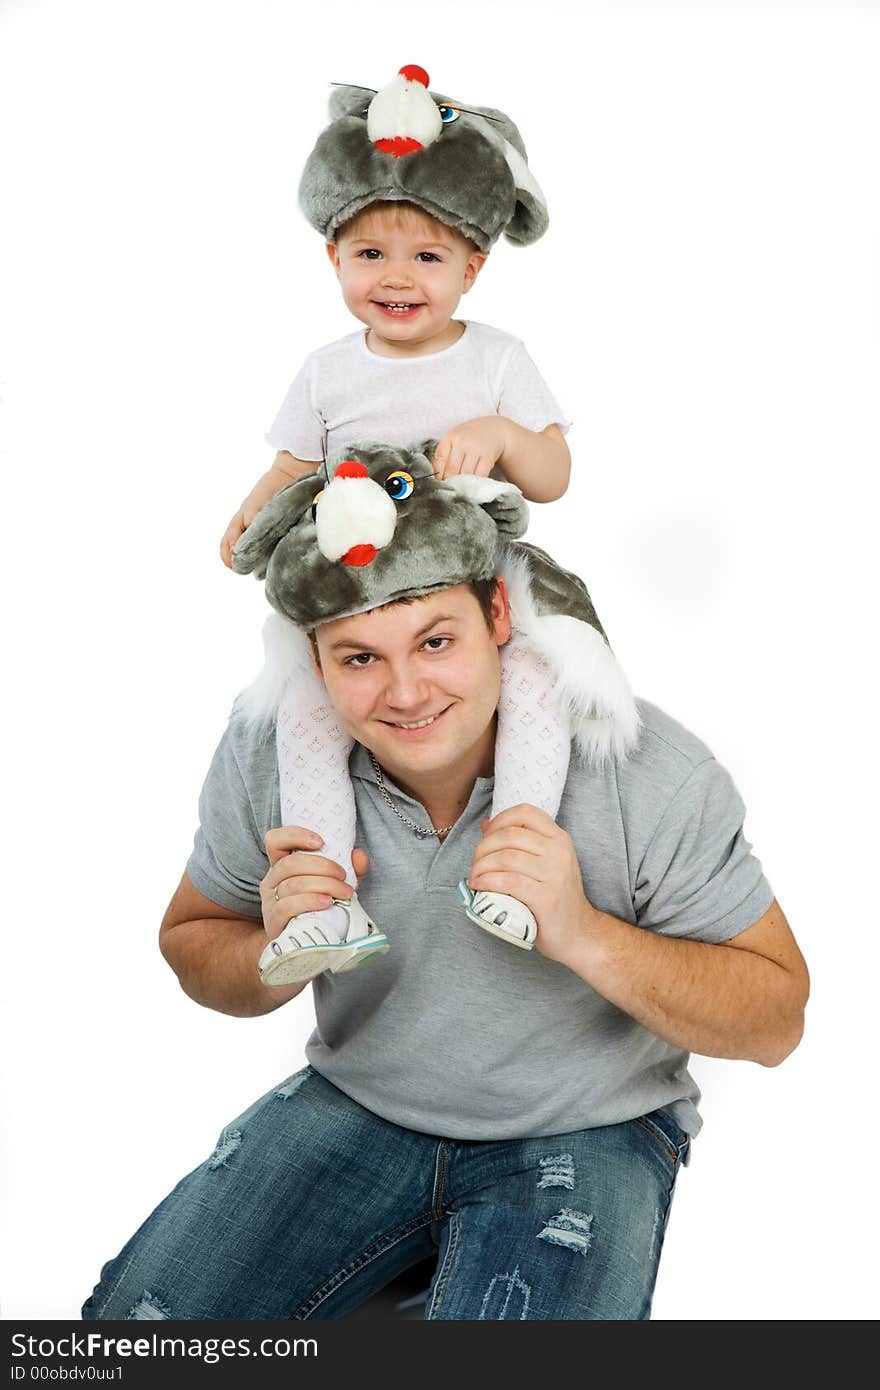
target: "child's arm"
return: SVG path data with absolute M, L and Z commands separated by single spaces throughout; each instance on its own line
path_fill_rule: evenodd
M 231 520 L 221 541 L 220 550 L 223 561 L 228 567 L 232 567 L 232 553 L 239 538 L 265 504 L 279 491 L 290 483 L 305 475 L 316 471 L 320 465 L 314 461 L 299 460 L 287 451 L 279 451 L 269 470 L 259 479 Z
M 570 473 L 570 454 L 562 432 L 556 423 L 539 432 L 529 430 L 502 416 L 490 416 L 467 421 L 447 432 L 437 445 L 434 456 L 435 475 L 442 478 L 464 473 L 488 476 L 496 463 L 508 480 L 518 486 L 527 500 L 537 502 L 557 500 L 567 489 Z

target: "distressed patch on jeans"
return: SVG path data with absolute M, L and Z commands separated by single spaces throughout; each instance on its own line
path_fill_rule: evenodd
M 479 1320 L 527 1320 L 530 1299 L 530 1286 L 523 1281 L 519 1274 L 518 1264 L 513 1272 L 494 1276 L 491 1281 L 485 1294 L 479 1315 Z M 498 1311 L 494 1311 L 494 1307 L 502 1297 L 503 1301 Z
M 537 1185 L 538 1189 L 560 1186 L 569 1189 L 574 1189 L 574 1162 L 571 1154 L 560 1154 L 542 1158 L 539 1165 L 542 1171 L 542 1176 Z
M 649 1259 L 653 1259 L 657 1244 L 657 1235 L 661 1220 L 661 1212 L 655 1208 L 651 1236 L 651 1242 L 649 1254 Z
M 563 1208 L 558 1215 L 550 1220 L 536 1238 L 545 1240 L 550 1243 L 572 1249 L 585 1256 L 592 1243 L 593 1215 Z
M 126 1320 L 168 1320 L 171 1316 L 169 1309 L 152 1295 L 149 1291 L 145 1290 L 142 1296 L 129 1312 Z
M 288 1099 L 295 1094 L 308 1078 L 310 1074 L 310 1069 L 306 1068 L 290 1077 L 287 1081 L 274 1092 L 275 1098 L 283 1100 Z
M 208 1162 L 208 1168 L 215 1169 L 227 1165 L 229 1159 L 240 1147 L 242 1140 L 242 1133 L 238 1130 L 223 1131 Z

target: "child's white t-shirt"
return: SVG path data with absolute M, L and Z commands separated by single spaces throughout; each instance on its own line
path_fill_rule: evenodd
M 498 414 L 536 432 L 555 422 L 565 433 L 570 425 L 519 338 L 484 324 L 465 320 L 465 331 L 453 345 L 436 353 L 404 358 L 378 356 L 367 348 L 365 329 L 352 333 L 310 354 L 290 387 L 266 440 L 276 450 L 285 450 L 303 461 L 323 461 L 333 449 L 360 440 L 375 440 L 400 447 L 443 436 L 452 427 L 471 419 Z

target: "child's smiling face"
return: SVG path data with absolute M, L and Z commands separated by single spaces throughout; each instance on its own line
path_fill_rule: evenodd
M 451 320 L 462 296 L 473 283 L 487 257 L 461 235 L 412 205 L 402 207 L 391 204 L 369 209 L 343 228 L 335 244 L 328 244 L 327 251 L 339 279 L 347 308 L 368 328 L 368 345 L 380 355 L 400 356 L 421 355 L 442 350 L 457 340 L 462 329 Z

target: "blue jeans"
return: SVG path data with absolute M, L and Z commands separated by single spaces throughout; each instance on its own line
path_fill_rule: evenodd
M 434 1255 L 437 1264 L 425 1310 L 426 1319 L 630 1320 L 648 1318 L 673 1189 L 689 1139 L 665 1109 L 613 1125 L 548 1137 L 486 1142 L 448 1140 L 395 1126 L 366 1110 L 306 1066 L 224 1129 L 210 1158 L 181 1181 L 104 1271 L 83 1312 L 85 1319 L 337 1319 L 346 1316 L 406 1268 Z

